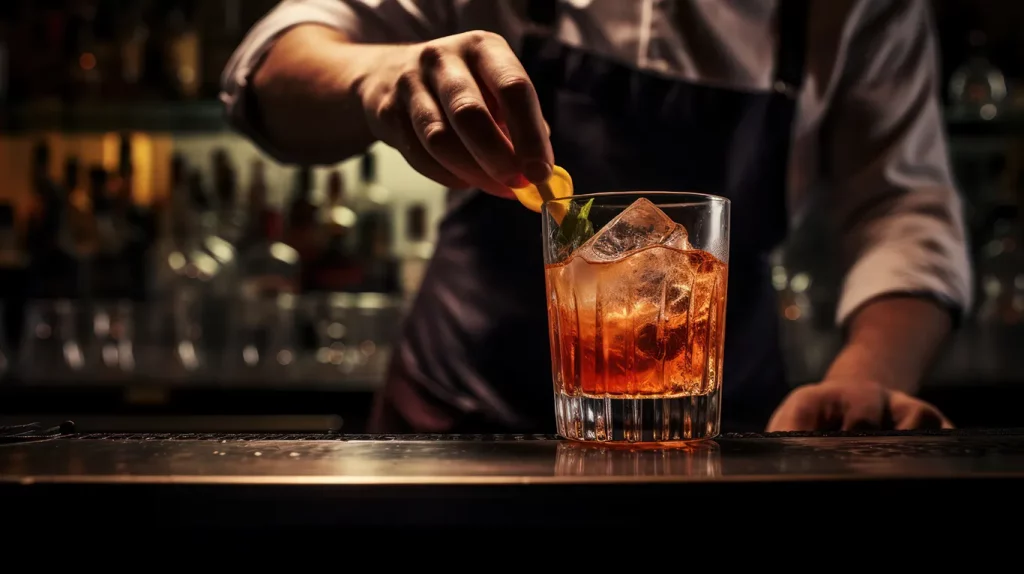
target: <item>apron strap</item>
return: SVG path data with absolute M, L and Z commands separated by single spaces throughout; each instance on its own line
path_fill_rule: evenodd
M 777 18 L 778 32 L 777 54 L 774 86 L 775 90 L 793 99 L 797 96 L 804 82 L 808 25 L 809 0 L 780 0 Z

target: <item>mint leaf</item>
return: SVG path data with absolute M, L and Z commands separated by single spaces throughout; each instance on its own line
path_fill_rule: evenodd
M 591 198 L 580 210 L 578 215 L 578 219 L 589 222 L 588 218 L 595 198 Z
M 574 208 L 570 208 L 570 212 L 564 219 L 560 227 L 559 234 L 562 245 L 568 247 L 573 251 L 577 249 L 595 234 L 592 222 L 588 219 L 594 199 L 592 198 L 586 203 L 577 209 L 574 207 L 579 204 L 573 204 Z

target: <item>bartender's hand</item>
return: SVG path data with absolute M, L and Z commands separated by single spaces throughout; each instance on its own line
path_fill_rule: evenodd
M 954 426 L 935 406 L 900 391 L 888 389 L 876 382 L 852 381 L 826 381 L 821 383 L 803 386 L 791 392 L 774 413 L 767 427 L 767 432 L 788 431 L 842 430 L 902 430 L 925 429 L 950 429 Z
M 496 34 L 474 31 L 419 44 L 396 46 L 367 72 L 359 83 L 358 93 L 371 130 L 376 137 L 400 151 L 411 166 L 424 175 L 450 188 L 478 187 L 497 196 L 514 198 L 508 187 L 523 187 L 528 181 L 543 182 L 550 176 L 553 157 L 547 128 L 534 87 L 519 60 L 504 39 Z
M 776 410 L 767 427 L 768 431 L 857 430 L 869 429 L 904 430 L 923 428 L 954 428 L 936 407 L 913 396 L 927 368 L 951 329 L 951 321 L 948 312 L 930 301 L 909 297 L 893 297 L 868 303 L 850 320 L 848 341 L 828 370 L 823 382 L 802 387 L 791 392 Z

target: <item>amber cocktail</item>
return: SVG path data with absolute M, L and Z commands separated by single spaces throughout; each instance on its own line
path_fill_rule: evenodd
M 712 438 L 719 433 L 721 385 L 728 267 L 729 201 L 717 196 L 690 193 L 652 192 L 595 194 L 550 201 L 544 204 L 545 258 L 549 324 L 557 425 L 559 434 L 573 440 L 613 442 L 669 442 Z

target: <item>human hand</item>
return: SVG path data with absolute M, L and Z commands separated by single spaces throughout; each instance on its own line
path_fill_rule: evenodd
M 955 426 L 933 405 L 900 391 L 890 390 L 876 383 L 842 380 L 806 385 L 792 391 L 782 402 L 769 421 L 766 431 L 868 430 L 951 429 Z
M 489 32 L 473 31 L 418 44 L 396 46 L 360 80 L 358 91 L 370 129 L 377 138 L 400 151 L 410 165 L 422 174 L 447 187 L 456 189 L 477 187 L 489 193 L 511 199 L 515 197 L 509 188 L 546 181 L 551 173 L 553 158 L 548 132 L 534 86 L 513 51 L 501 36 Z

